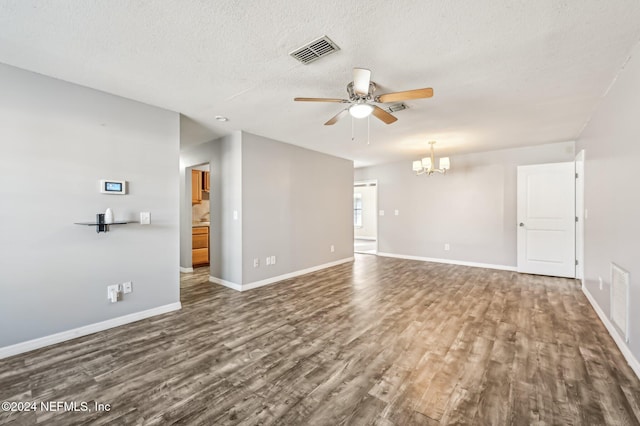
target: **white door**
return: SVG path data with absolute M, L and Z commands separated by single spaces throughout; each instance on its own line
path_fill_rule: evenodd
M 518 258 L 518 272 L 565 277 L 575 277 L 575 166 L 573 162 L 519 166 L 517 180 L 517 213 L 518 227 L 517 236 Z

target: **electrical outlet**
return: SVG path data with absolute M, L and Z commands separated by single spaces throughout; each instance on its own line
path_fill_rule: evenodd
M 108 293 L 107 291 L 108 299 L 111 303 L 115 303 L 119 301 L 120 297 L 120 293 L 121 289 L 119 284 L 115 284 L 117 285 L 111 285 L 107 287 Z
M 271 265 L 275 265 L 276 263 L 276 256 L 274 255 L 275 256 L 271 256 L 270 261 L 271 261 Z
M 331 245 L 330 248 L 330 252 L 335 252 L 335 248 L 334 245 Z
M 599 290 L 603 290 L 603 281 L 602 277 L 599 277 Z
M 267 255 L 265 262 L 267 266 L 271 265 L 271 258 L 268 256 Z
M 132 291 L 132 283 L 133 282 L 129 281 L 122 284 L 122 290 L 124 294 L 131 293 Z
M 259 267 L 260 263 L 259 262 L 259 258 L 254 258 L 253 265 L 254 269 L 255 268 Z
M 449 243 L 445 243 L 444 245 L 444 249 L 445 251 L 449 251 L 450 249 L 450 245 Z
M 385 211 L 383 210 L 379 210 L 379 216 L 383 216 L 385 215 Z
M 151 223 L 150 212 L 140 212 L 140 224 L 144 225 L 148 225 Z

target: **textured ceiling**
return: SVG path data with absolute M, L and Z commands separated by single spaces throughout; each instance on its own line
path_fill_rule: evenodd
M 213 1 L 179 0 L 0 1 L 0 62 L 182 113 L 186 116 L 182 145 L 199 143 L 238 129 L 357 161 L 356 166 L 413 158 L 427 152 L 427 140 L 435 139 L 437 154 L 453 154 L 576 139 L 640 36 L 640 3 L 636 0 L 485 0 L 475 1 L 301 0 Z M 342 108 L 341 104 L 292 102 L 293 97 L 345 97 L 353 66 L 370 68 L 381 93 L 433 86 L 434 98 L 406 102 L 408 109 L 397 113 L 398 121 L 388 126 L 372 118 L 370 125 L 371 144 L 366 144 L 367 120 L 355 121 L 355 141 L 351 140 L 352 120 L 347 117 L 334 126 L 322 125 Z M 288 56 L 290 51 L 326 33 L 342 50 L 305 66 Z M 216 114 L 230 118 L 225 124 L 215 120 Z

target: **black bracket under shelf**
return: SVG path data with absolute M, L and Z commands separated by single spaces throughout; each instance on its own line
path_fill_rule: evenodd
M 79 225 L 92 226 L 96 226 L 96 233 L 105 232 L 109 232 L 109 226 L 114 225 L 122 225 L 130 223 L 136 223 L 132 221 L 116 221 L 109 223 L 104 223 L 104 214 L 96 214 L 96 221 L 92 222 L 76 222 L 75 224 Z

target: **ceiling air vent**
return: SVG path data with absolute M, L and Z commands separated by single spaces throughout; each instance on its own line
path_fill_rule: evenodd
M 407 109 L 408 107 L 403 103 L 398 103 L 387 107 L 386 109 L 388 113 L 389 112 L 392 113 Z
M 304 64 L 308 64 L 314 61 L 341 49 L 325 35 L 297 49 L 289 54 Z

